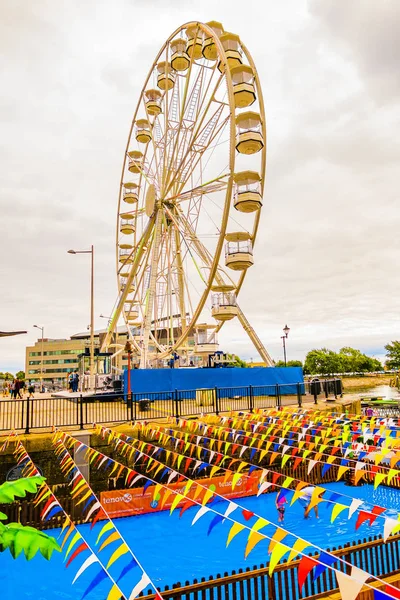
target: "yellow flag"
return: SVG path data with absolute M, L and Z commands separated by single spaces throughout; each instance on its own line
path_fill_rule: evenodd
M 262 528 L 270 524 L 270 522 L 260 517 L 259 517 L 252 527 L 252 531 L 258 531 Z
M 287 476 L 284 481 L 282 485 L 283 488 L 288 488 L 294 479 L 291 477 Z
M 95 545 L 99 545 L 98 544 L 102 536 L 108 531 L 114 528 L 114 526 L 112 522 L 110 521 L 106 523 L 101 530 L 98 535 Z
M 331 519 L 330 522 L 333 523 L 339 514 L 349 506 L 347 506 L 342 504 L 336 503 L 333 507 L 331 515 Z
M 271 555 L 269 565 L 269 576 L 271 576 L 276 566 L 282 558 L 290 549 L 289 547 L 280 543 L 277 543 L 274 548 Z
M 394 469 L 390 469 L 388 474 L 387 477 L 387 484 L 391 484 L 390 483 L 394 476 L 398 475 L 399 471 Z
M 288 563 L 291 561 L 300 553 L 307 547 L 311 545 L 311 544 L 304 540 L 300 538 L 301 539 L 297 539 L 290 553 L 287 561 Z
M 227 540 L 226 547 L 228 547 L 233 538 L 241 531 L 245 528 L 245 525 L 235 522 L 232 526 L 229 532 L 229 534 Z
M 349 470 L 349 467 L 344 466 L 340 466 L 338 469 L 338 473 L 336 481 L 339 481 L 344 474 L 345 472 Z
M 107 600 L 120 600 L 121 596 L 121 591 L 116 584 L 114 584 L 111 589 L 107 597 Z
M 386 473 L 378 473 L 375 475 L 374 482 L 374 489 L 375 489 L 386 479 L 387 475 Z
M 118 558 L 123 555 L 129 552 L 129 549 L 125 543 L 122 543 L 115 551 L 110 558 L 107 564 L 106 569 L 108 570 L 113 563 L 115 563 Z
M 178 493 L 179 494 L 176 494 L 171 506 L 170 510 L 170 514 L 172 514 L 172 513 L 178 504 L 184 497 L 183 495 Z
M 234 489 L 238 481 L 241 479 L 242 475 L 241 473 L 237 472 L 233 474 L 232 481 L 232 490 Z

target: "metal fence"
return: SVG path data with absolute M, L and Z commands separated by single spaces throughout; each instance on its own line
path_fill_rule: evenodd
M 0 431 L 21 430 L 27 433 L 34 429 L 57 427 L 78 427 L 82 429 L 95 423 L 111 423 L 128 421 L 161 419 L 170 416 L 181 417 L 200 414 L 204 412 L 217 414 L 229 411 L 249 411 L 292 404 L 301 406 L 304 398 L 316 400 L 320 396 L 336 398 L 341 392 L 341 380 L 327 380 L 323 382 L 311 382 L 257 386 L 247 386 L 190 390 L 175 390 L 162 392 L 134 393 L 129 395 L 123 393 L 83 395 L 59 397 L 23 399 L 0 399 Z

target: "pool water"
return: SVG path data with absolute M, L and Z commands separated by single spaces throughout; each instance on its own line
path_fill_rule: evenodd
M 169 511 L 113 520 L 115 524 L 155 584 L 161 588 L 177 582 L 184 584 L 203 577 L 214 576 L 249 566 L 264 564 L 268 561 L 268 540 L 261 541 L 245 560 L 244 555 L 248 532 L 242 530 L 226 549 L 226 541 L 232 522 L 226 521 L 217 525 L 208 536 L 207 532 L 214 515 L 207 513 L 191 527 L 191 523 L 198 508 L 188 509 L 180 519 L 178 509 L 170 516 Z M 72 585 L 72 580 L 85 557 L 79 558 L 66 570 L 63 561 L 63 556 L 56 552 L 50 562 L 38 556 L 28 563 L 23 557 L 14 561 L 8 553 L 3 553 L 1 557 L 0 586 L 3 598 L 11 600 L 72 600 L 81 597 L 95 573 L 89 569 Z M 332 503 L 322 503 L 319 507 L 319 519 L 312 513 L 310 518 L 306 521 L 301 503 L 297 502 L 292 506 L 287 505 L 283 526 L 290 532 L 303 537 L 322 548 L 329 548 L 383 533 L 384 518 L 378 517 L 371 527 L 365 522 L 355 532 L 356 514 L 349 521 L 346 510 L 338 516 L 334 523 L 330 523 Z M 327 497 L 336 492 L 365 500 L 366 504 L 362 508 L 367 510 L 376 504 L 389 508 L 384 515 L 396 518 L 400 507 L 400 491 L 382 486 L 375 490 L 370 485 L 354 488 L 340 482 L 324 485 L 328 490 Z M 275 506 L 276 493 L 239 499 L 236 503 L 277 525 L 277 512 Z M 88 600 L 105 600 L 111 586 L 108 581 L 104 581 L 86 596 Z M 93 540 L 100 529 L 90 532 L 90 527 L 86 525 L 81 527 L 82 534 Z M 247 522 L 238 510 L 231 515 L 245 524 Z M 275 529 L 272 524 L 261 531 L 271 536 Z M 350 504 L 350 499 L 339 499 L 341 503 Z M 49 533 L 57 537 L 60 530 L 54 530 Z M 256 521 L 254 517 L 246 524 L 250 526 Z M 218 503 L 213 503 L 214 508 L 218 511 Z

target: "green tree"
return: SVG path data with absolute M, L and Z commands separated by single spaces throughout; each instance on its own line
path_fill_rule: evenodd
M 25 378 L 25 372 L 23 371 L 18 371 L 16 374 L 16 378 L 20 380 L 24 380 Z
M 0 373 L 0 379 L 8 380 L 9 381 L 14 379 L 14 377 L 11 373 L 7 372 L 3 373 Z
M 386 355 L 387 359 L 385 365 L 390 369 L 400 369 L 400 341 L 393 341 L 385 345 Z
M 49 560 L 54 550 L 61 551 L 59 545 L 55 539 L 40 531 L 32 527 L 13 522 L 5 524 L 1 521 L 7 520 L 7 516 L 0 511 L 0 552 L 8 550 L 15 559 L 23 552 L 27 560 L 31 560 L 39 550 L 43 557 Z M 12 504 L 16 497 L 26 497 L 26 493 L 35 493 L 45 480 L 43 476 L 34 476 L 32 477 L 19 479 L 15 481 L 3 483 L 0 487 L 0 504 Z
M 337 373 L 340 371 L 340 363 L 338 354 L 326 348 L 319 349 L 314 349 L 308 352 L 305 359 L 304 366 L 304 372 L 308 374 L 318 374 L 325 375 Z
M 303 367 L 303 365 L 301 361 L 297 360 L 291 360 L 287 361 L 287 364 L 285 365 L 284 361 L 280 360 L 275 363 L 276 368 L 277 367 L 286 367 L 284 366 L 291 367 Z
M 225 363 L 230 366 L 243 368 L 247 368 L 248 366 L 247 362 L 242 359 L 236 355 L 234 354 L 227 354 L 227 357 L 229 361 L 228 363 Z

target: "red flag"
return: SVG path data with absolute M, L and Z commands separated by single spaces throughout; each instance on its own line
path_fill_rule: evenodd
M 371 518 L 373 523 L 374 519 L 375 520 L 374 516 L 372 513 L 364 511 L 360 511 L 358 515 L 357 521 L 355 526 L 355 530 L 357 530 L 363 522 L 369 520 L 371 525 Z
M 307 577 L 311 570 L 318 564 L 317 561 L 307 556 L 303 556 L 299 564 L 298 571 L 298 576 L 299 590 L 301 591 Z

